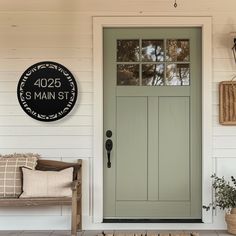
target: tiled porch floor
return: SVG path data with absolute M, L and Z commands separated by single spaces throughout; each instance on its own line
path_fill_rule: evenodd
M 0 231 L 0 236 L 70 236 L 70 231 Z M 198 232 L 200 236 L 231 236 L 233 235 L 226 233 L 228 232 L 223 230 L 219 230 L 213 231 L 215 230 L 204 231 L 194 230 L 190 232 L 194 232 Z M 174 232 L 172 231 L 164 231 L 160 230 L 150 231 L 137 231 L 133 230 L 135 231 L 104 231 L 107 233 L 118 233 L 116 234 L 123 233 L 128 233 L 130 234 L 135 233 L 139 233 L 139 232 L 144 234 L 145 233 L 152 232 L 167 233 Z M 83 232 L 78 232 L 78 236 L 96 236 L 96 235 L 101 233 L 103 231 L 81 231 Z M 186 231 L 182 230 L 184 231 L 173 231 L 176 233 L 182 233 L 186 232 L 186 233 L 191 231 Z

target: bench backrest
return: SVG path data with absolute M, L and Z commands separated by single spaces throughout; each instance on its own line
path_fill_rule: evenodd
M 81 167 L 82 163 L 82 161 L 80 160 L 77 161 L 77 163 L 72 163 L 64 162 L 60 161 L 50 160 L 39 159 L 37 162 L 36 170 L 49 171 L 59 171 L 67 168 L 72 167 L 74 168 L 73 175 L 73 180 L 74 180 L 80 179 L 80 173 L 79 171 Z

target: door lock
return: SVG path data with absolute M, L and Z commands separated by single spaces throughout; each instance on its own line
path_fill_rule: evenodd
M 111 130 L 107 130 L 106 133 L 106 137 L 110 138 L 112 135 L 112 131 Z

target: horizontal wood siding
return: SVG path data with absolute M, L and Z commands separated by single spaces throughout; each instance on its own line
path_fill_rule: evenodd
M 219 125 L 219 118 L 218 83 L 223 80 L 230 80 L 236 72 L 236 66 L 233 62 L 231 50 L 233 41 L 229 33 L 236 30 L 236 0 L 228 0 L 227 4 L 219 0 L 179 0 L 177 9 L 172 6 L 174 1 L 164 0 L 123 0 L 117 1 L 101 0 L 97 1 L 91 0 L 52 0 L 30 1 L 22 0 L 18 1 L 0 0 L 0 133 L 0 153 L 25 152 L 31 152 L 40 153 L 45 158 L 68 161 L 84 158 L 84 191 L 83 212 L 85 216 L 92 216 L 91 191 L 91 169 L 93 154 L 92 146 L 93 132 L 93 101 L 92 40 L 92 16 L 172 16 L 212 16 L 213 26 L 213 76 L 212 80 L 213 90 L 213 115 L 212 119 L 213 133 L 212 139 L 214 144 L 212 160 L 212 164 L 218 174 L 228 176 L 236 162 L 236 127 L 226 127 Z M 30 65 L 43 60 L 51 60 L 65 65 L 73 74 L 77 81 L 79 90 L 79 99 L 72 112 L 62 120 L 47 124 L 32 119 L 23 112 L 18 103 L 16 93 L 17 84 L 21 75 Z M 70 225 L 69 221 L 68 207 L 51 207 L 50 209 L 36 208 L 32 210 L 14 209 L 0 209 L 0 229 L 20 229 L 24 226 L 30 229 L 69 229 Z M 214 216 L 214 222 L 220 223 L 224 227 L 223 218 L 219 215 Z M 11 226 L 7 221 L 6 215 L 11 218 Z
M 90 161 L 93 156 L 92 149 L 93 127 L 93 92 L 92 69 L 92 32 L 84 29 L 92 27 L 92 19 L 87 14 L 86 17 L 76 14 L 61 13 L 10 12 L 0 12 L 0 49 L 0 154 L 13 153 L 22 153 L 29 152 L 38 153 L 44 158 L 55 160 L 74 161 L 80 158 L 84 159 L 84 168 L 85 182 L 90 180 L 89 173 L 89 165 Z M 16 91 L 18 82 L 22 73 L 31 65 L 42 60 L 48 60 L 55 61 L 67 67 L 73 74 L 77 82 L 79 93 L 77 103 L 69 115 L 58 121 L 48 123 L 36 121 L 25 114 L 18 103 Z M 1 219 L 0 230 L 8 228 L 14 229 L 38 229 L 70 229 L 70 207 L 50 206 L 52 207 L 34 207 L 26 209 L 21 207 L 3 208 L 0 209 L 0 218 L 6 217 L 11 217 L 14 226 L 10 226 Z M 85 216 L 89 214 L 89 198 L 83 202 L 87 206 L 83 208 Z M 89 196 L 89 188 L 85 185 L 84 190 Z M 25 223 L 18 224 L 19 216 Z M 0 1 L 0 5 L 4 2 Z

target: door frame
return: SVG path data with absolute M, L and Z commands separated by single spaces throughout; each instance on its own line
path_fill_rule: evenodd
M 93 223 L 101 223 L 103 220 L 103 28 L 110 27 L 201 27 L 202 31 L 202 204 L 208 204 L 212 199 L 212 193 L 208 190 L 212 189 L 210 176 L 213 172 L 212 157 L 212 18 L 210 17 L 120 17 L 93 17 L 93 71 L 94 93 L 94 98 L 93 102 L 94 106 L 93 113 L 94 128 L 93 139 L 93 153 L 92 174 L 93 178 L 92 183 L 92 215 Z M 204 223 L 212 223 L 212 212 L 203 210 L 202 213 L 202 218 Z

